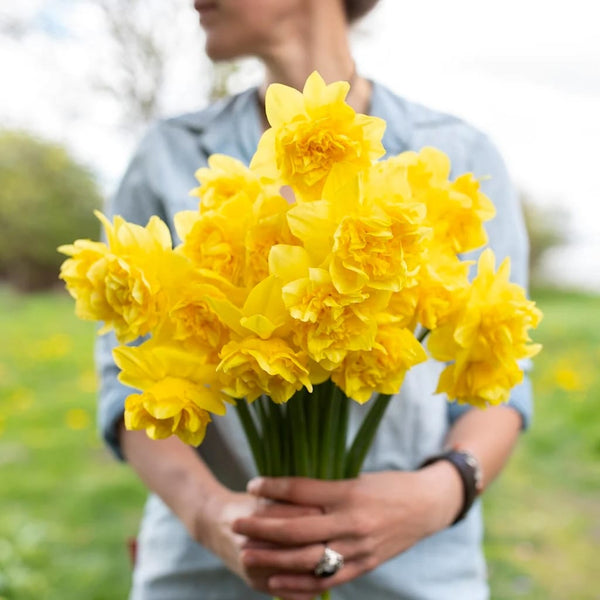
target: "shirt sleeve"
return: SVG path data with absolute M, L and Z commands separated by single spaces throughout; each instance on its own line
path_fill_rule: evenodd
M 511 265 L 511 280 L 527 290 L 528 280 L 529 244 L 521 208 L 517 192 L 510 180 L 505 164 L 498 151 L 485 135 L 479 134 L 471 152 L 470 169 L 481 182 L 481 189 L 492 201 L 496 208 L 496 215 L 486 226 L 489 238 L 489 246 L 494 251 L 498 267 L 504 258 L 510 257 Z M 531 361 L 523 361 L 524 381 L 512 390 L 508 405 L 517 410 L 522 419 L 522 428 L 527 429 L 531 422 L 533 414 L 532 386 L 528 376 L 528 371 L 531 365 Z M 468 405 L 453 402 L 448 405 L 450 423 L 472 408 Z M 470 259 L 476 259 L 481 250 L 464 257 Z
M 151 216 L 157 215 L 165 220 L 163 203 L 153 184 L 153 179 L 157 174 L 156 156 L 161 144 L 159 124 L 151 129 L 141 142 L 130 163 L 114 197 L 110 201 L 107 212 L 110 218 L 118 214 L 128 221 L 145 225 Z M 105 441 L 117 458 L 124 460 L 118 439 L 118 426 L 123 417 L 125 400 L 128 395 L 137 391 L 120 383 L 117 378 L 119 371 L 112 357 L 112 351 L 118 344 L 115 334 L 111 332 L 97 337 L 95 349 L 95 361 L 100 383 L 97 414 L 99 430 Z

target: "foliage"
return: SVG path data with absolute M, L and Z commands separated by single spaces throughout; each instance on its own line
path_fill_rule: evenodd
M 502 477 L 485 495 L 487 538 L 486 551 L 489 563 L 494 600 L 514 600 L 518 598 L 533 600 L 594 600 L 598 597 L 596 548 L 600 529 L 600 430 L 597 425 L 600 414 L 600 373 L 597 368 L 600 356 L 600 297 L 555 291 L 543 292 L 537 290 L 533 295 L 546 315 L 535 336 L 544 346 L 544 351 L 536 359 L 532 375 L 536 400 L 536 412 L 532 428 L 523 437 L 515 455 Z
M 92 365 L 93 325 L 73 318 L 71 299 L 62 294 L 48 293 L 19 297 L 0 287 L 0 328 L 4 337 L 0 350 L 0 513 L 0 598 L 8 600 L 109 600 L 126 597 L 130 572 L 125 539 L 135 533 L 144 497 L 143 488 L 127 468 L 114 462 L 101 446 L 93 426 L 95 381 Z M 487 549 L 493 600 L 594 600 L 597 596 L 596 549 L 600 524 L 600 374 L 596 367 L 600 358 L 600 298 L 555 292 L 533 295 L 546 315 L 536 336 L 546 347 L 536 360 L 533 378 L 537 399 L 535 422 L 502 476 L 485 495 Z
M 137 133 L 158 117 L 165 114 L 169 96 L 183 65 L 185 65 L 186 94 L 198 96 L 198 104 L 204 100 L 204 93 L 198 93 L 194 81 L 205 82 L 209 80 L 211 69 L 202 50 L 203 37 L 197 24 L 197 15 L 193 11 L 192 3 L 187 0 L 171 0 L 167 2 L 159 0 L 88 0 L 88 4 L 99 9 L 98 18 L 104 33 L 102 40 L 104 47 L 103 63 L 110 67 L 94 71 L 92 85 L 98 91 L 107 93 L 117 101 L 124 128 Z
M 58 245 L 76 236 L 98 238 L 99 228 L 91 210 L 101 206 L 102 199 L 93 176 L 86 168 L 76 162 L 63 147 L 57 144 L 40 140 L 25 132 L 13 131 L 0 131 L 0 243 L 0 275 L 21 290 L 40 289 L 56 284 L 61 257 L 56 250 Z
M 22 296 L 0 286 L 0 329 L 4 335 L 0 347 L 0 531 L 0 599 L 5 600 L 108 600 L 125 597 L 130 573 L 126 541 L 135 534 L 145 493 L 126 467 L 117 464 L 102 447 L 94 427 L 95 379 L 92 352 L 94 326 L 72 318 L 72 300 L 64 293 L 39 293 Z
M 523 211 L 530 244 L 529 264 L 532 282 L 540 282 L 542 278 L 540 271 L 542 260 L 549 249 L 566 244 L 568 234 L 566 226 L 568 222 L 568 216 L 563 208 L 543 206 L 531 200 L 527 194 L 522 194 L 522 201 Z

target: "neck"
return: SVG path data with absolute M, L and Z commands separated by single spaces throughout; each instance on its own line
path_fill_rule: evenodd
M 301 90 L 306 79 L 316 69 L 327 83 L 343 80 L 350 82 L 351 88 L 346 101 L 358 112 L 365 113 L 369 109 L 371 88 L 369 82 L 358 75 L 350 50 L 347 25 L 341 3 L 316 1 L 311 4 L 313 8 L 304 18 L 304 22 L 295 21 L 288 27 L 281 27 L 274 41 L 261 55 L 266 68 L 265 79 L 261 92 L 263 98 L 268 85 L 275 82 L 284 84 Z

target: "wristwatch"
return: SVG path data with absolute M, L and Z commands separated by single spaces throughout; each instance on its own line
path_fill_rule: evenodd
M 462 507 L 452 524 L 453 525 L 464 519 L 476 498 L 481 493 L 483 486 L 483 479 L 481 467 L 476 457 L 471 453 L 465 450 L 456 448 L 452 448 L 441 453 L 430 457 L 423 462 L 419 468 L 430 465 L 440 460 L 447 460 L 454 466 L 459 474 L 462 481 L 464 493 L 464 498 Z

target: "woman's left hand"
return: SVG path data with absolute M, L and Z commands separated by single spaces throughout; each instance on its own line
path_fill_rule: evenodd
M 268 579 L 269 592 L 285 600 L 310 600 L 327 589 L 349 581 L 371 570 L 410 547 L 420 540 L 449 525 L 460 510 L 463 494 L 461 481 L 453 466 L 446 461 L 440 461 L 420 470 L 412 472 L 392 471 L 363 474 L 356 479 L 331 481 L 294 477 L 271 478 L 261 477 L 249 482 L 248 491 L 258 496 L 282 502 L 320 507 L 323 514 L 288 519 L 253 516 L 236 520 L 233 524 L 234 532 L 250 537 L 250 543 L 242 552 L 241 560 L 247 567 L 272 569 L 277 572 Z M 344 556 L 344 567 L 331 577 L 319 578 L 312 573 L 324 551 L 325 545 Z

